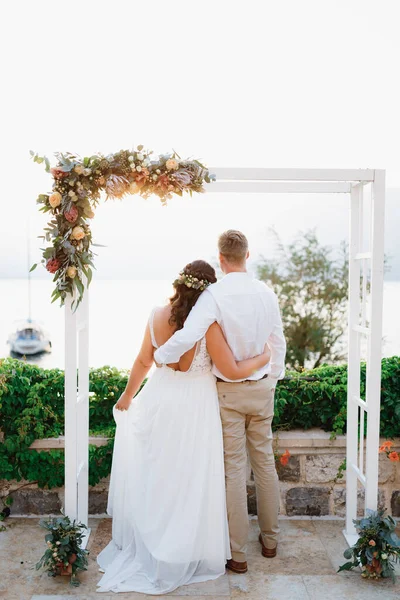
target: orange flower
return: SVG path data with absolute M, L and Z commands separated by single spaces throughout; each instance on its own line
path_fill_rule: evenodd
M 280 458 L 280 463 L 284 466 L 286 466 L 288 464 L 290 456 L 290 452 L 286 449 L 284 453 Z
M 372 539 L 369 541 L 369 545 L 372 546 L 376 546 L 376 542 Z
M 379 452 L 385 452 L 393 447 L 393 442 L 391 441 L 385 441 L 379 449 Z
M 400 456 L 399 455 L 396 451 L 393 451 L 388 454 L 388 456 L 389 460 L 393 462 L 399 461 L 400 460 Z

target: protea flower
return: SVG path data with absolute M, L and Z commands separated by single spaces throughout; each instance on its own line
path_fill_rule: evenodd
M 54 259 L 49 259 L 46 263 L 46 268 L 50 273 L 54 274 L 59 269 L 60 265 L 60 263 L 58 259 L 56 258 L 52 258 Z
M 191 175 L 189 171 L 185 169 L 180 169 L 174 173 L 171 177 L 179 187 L 183 188 L 189 186 L 191 182 Z
M 116 175 L 109 175 L 106 182 L 105 187 L 107 195 L 111 197 L 119 198 L 123 197 L 123 195 L 127 193 L 127 189 L 129 182 L 125 177 Z
M 79 215 L 79 213 L 78 209 L 75 205 L 71 205 L 71 206 L 70 210 L 64 212 L 64 215 L 68 222 L 69 221 L 71 223 L 75 222 Z

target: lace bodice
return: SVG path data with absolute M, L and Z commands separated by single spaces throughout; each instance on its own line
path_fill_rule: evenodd
M 212 363 L 211 358 L 207 350 L 206 342 L 206 338 L 204 337 L 199 341 L 197 342 L 195 354 L 189 370 L 184 373 L 206 373 L 211 371 L 212 367 Z M 149 319 L 149 326 L 152 343 L 153 347 L 157 349 L 159 347 L 156 341 L 154 333 L 154 315 L 157 309 L 156 307 L 152 312 Z
M 206 338 L 204 336 L 197 344 L 196 352 L 189 370 L 189 372 L 205 372 L 210 372 L 212 368 L 212 362 L 209 354 L 207 350 L 206 342 Z

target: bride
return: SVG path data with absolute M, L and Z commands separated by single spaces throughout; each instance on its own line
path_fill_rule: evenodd
M 211 371 L 211 360 L 228 379 L 243 379 L 269 362 L 269 352 L 247 360 L 236 362 L 218 324 L 212 324 L 204 337 L 175 364 L 157 368 L 139 394 L 132 400 L 153 364 L 153 355 L 156 348 L 166 342 L 176 330 L 182 328 L 186 318 L 205 288 L 216 281 L 215 270 L 206 261 L 196 260 L 186 266 L 174 284 L 174 294 L 167 305 L 153 310 L 146 328 L 141 349 L 135 361 L 125 390 L 114 407 L 113 414 L 117 423 L 107 511 L 113 517 L 111 542 L 102 550 L 97 559 L 100 569 L 104 574 L 98 584 L 98 592 L 123 592 L 134 591 L 157 595 L 170 592 L 182 585 L 214 579 L 225 573 L 225 561 L 231 557 L 226 510 L 222 434 L 215 377 Z

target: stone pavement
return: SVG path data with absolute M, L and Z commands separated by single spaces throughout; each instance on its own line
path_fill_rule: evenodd
M 342 532 L 344 521 L 323 519 L 302 520 L 280 519 L 281 533 L 277 557 L 273 559 L 262 558 L 258 538 L 257 518 L 251 518 L 250 538 L 248 549 L 249 572 L 244 575 L 227 574 L 215 581 L 183 587 L 167 595 L 157 597 L 171 600 L 191 595 L 192 600 L 225 600 L 229 599 L 264 600 L 400 600 L 400 578 L 394 586 L 390 581 L 368 581 L 361 578 L 359 572 L 336 574 L 337 567 L 344 561 L 343 554 L 346 544 Z M 38 518 L 10 518 L 6 520 L 7 530 L 0 533 L 0 600 L 114 600 L 119 597 L 123 600 L 148 600 L 155 597 L 137 593 L 109 594 L 96 594 L 96 583 L 101 577 L 96 564 L 96 555 L 111 538 L 111 521 L 107 518 L 90 518 L 91 535 L 89 545 L 89 570 L 80 575 L 81 584 L 80 588 L 71 588 L 67 577 L 49 578 L 46 573 L 35 571 L 35 564 L 44 550 L 44 531 L 38 525 Z

